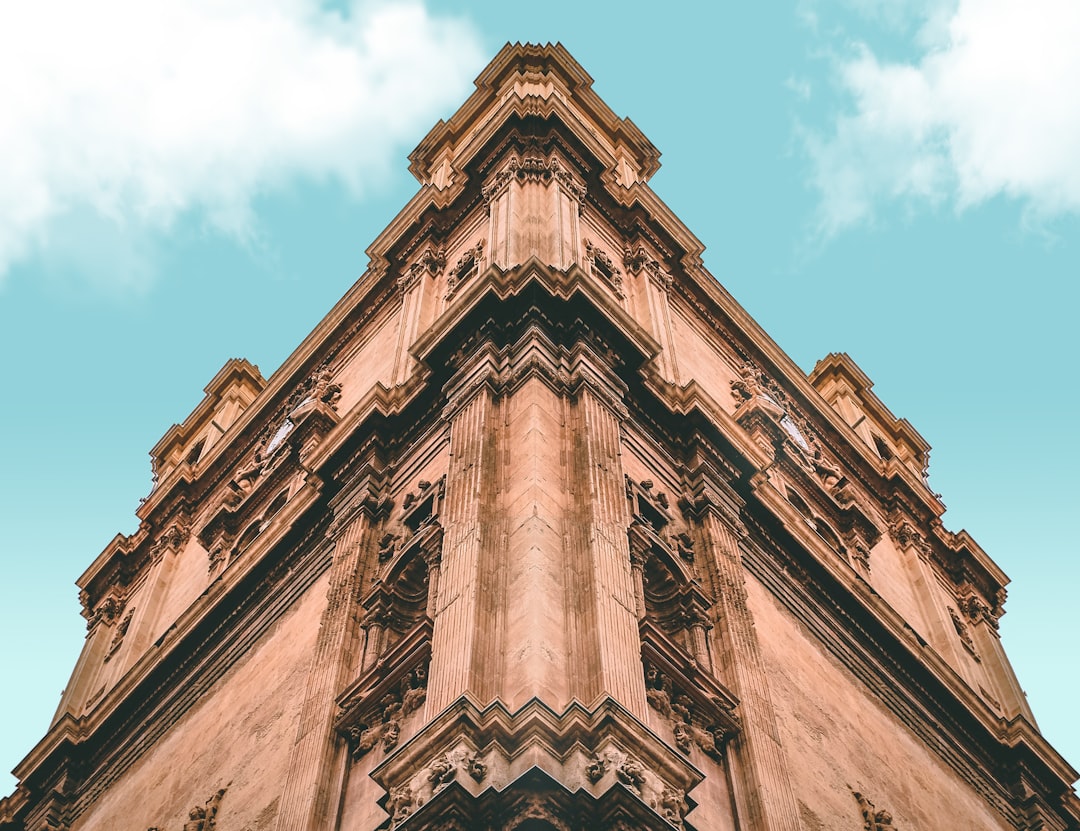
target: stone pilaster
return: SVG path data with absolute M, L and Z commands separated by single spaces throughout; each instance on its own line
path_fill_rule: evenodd
M 799 831 L 801 825 L 788 770 L 789 766 L 779 736 L 776 713 L 751 611 L 748 605 L 740 543 L 745 531 L 738 517 L 738 499 L 719 481 L 706 481 L 711 472 L 704 463 L 699 466 L 691 508 L 696 517 L 704 556 L 715 571 L 718 598 L 715 609 L 719 636 L 716 640 L 716 676 L 737 695 L 742 729 L 731 742 L 727 756 L 731 769 L 731 781 L 740 827 L 746 831 Z
M 356 667 L 356 653 L 360 640 L 357 624 L 357 599 L 365 569 L 374 556 L 379 521 L 387 503 L 380 501 L 377 484 L 367 477 L 331 507 L 337 517 L 330 530 L 334 543 L 327 598 L 309 671 L 299 723 L 279 808 L 276 828 L 280 831 L 314 831 L 326 828 L 336 805 L 336 790 L 341 782 L 347 755 L 346 743 L 334 732 L 333 723 L 337 711 L 336 698 Z
M 574 518 L 568 525 L 570 546 L 567 552 L 568 588 L 566 598 L 567 626 L 571 639 L 571 671 L 576 682 L 575 693 L 585 703 L 606 692 L 640 719 L 646 718 L 647 708 L 641 667 L 638 622 L 645 612 L 640 563 L 634 566 L 626 530 L 629 520 L 625 491 L 625 476 L 621 459 L 621 430 L 626 416 L 619 388 L 613 379 L 604 377 L 603 367 L 590 367 L 582 363 L 578 370 L 579 379 L 572 406 L 571 438 L 573 469 L 570 481 L 574 500 Z
M 450 458 L 442 517 L 445 533 L 439 578 L 439 589 L 433 618 L 432 653 L 427 711 L 435 714 L 467 692 L 483 702 L 494 697 L 501 651 L 501 617 L 506 609 L 501 602 L 499 556 L 505 545 L 505 533 L 498 505 L 500 491 L 498 426 L 503 415 L 490 387 L 483 382 L 454 403 L 446 415 L 450 433 Z

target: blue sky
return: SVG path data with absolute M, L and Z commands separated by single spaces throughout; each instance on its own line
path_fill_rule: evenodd
M 506 41 L 562 41 L 595 79 L 595 89 L 618 114 L 629 116 L 664 154 L 652 186 L 706 245 L 705 264 L 805 371 L 829 351 L 848 351 L 875 382 L 875 392 L 932 443 L 930 482 L 947 503 L 946 528 L 968 530 L 1013 579 L 1002 628 L 1004 642 L 1046 737 L 1074 764 L 1080 764 L 1080 721 L 1075 715 L 1078 553 L 1072 525 L 1078 500 L 1076 325 L 1080 257 L 1080 6 L 1067 0 L 879 1 L 653 5 L 550 3 L 542 5 L 446 2 L 321 6 L 300 0 L 101 2 L 9 4 L 0 9 L 0 345 L 2 496 L 0 500 L 0 625 L 7 682 L 0 691 L 0 769 L 10 770 L 45 732 L 85 634 L 73 581 L 117 532 L 135 531 L 134 510 L 150 486 L 149 448 L 200 401 L 203 387 L 228 357 L 246 356 L 269 375 L 366 267 L 364 249 L 415 191 L 405 157 L 439 117 L 445 118 L 468 96 L 473 78 Z

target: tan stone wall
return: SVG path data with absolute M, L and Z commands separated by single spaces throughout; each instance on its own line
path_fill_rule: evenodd
M 227 787 L 217 818 L 218 828 L 251 831 L 271 830 L 296 733 L 297 721 L 327 587 L 325 577 L 319 580 L 253 647 L 96 802 L 72 825 L 72 831 L 105 831 L 157 827 L 164 831 L 181 831 L 191 808 L 204 805 L 217 789 Z
M 848 671 L 756 581 L 748 577 L 748 601 L 754 615 L 778 720 L 778 736 L 784 751 L 806 831 L 861 828 L 863 820 L 852 789 L 863 792 L 879 809 L 889 810 L 897 828 L 924 831 L 1004 831 L 1012 827 L 948 765 L 909 730 Z

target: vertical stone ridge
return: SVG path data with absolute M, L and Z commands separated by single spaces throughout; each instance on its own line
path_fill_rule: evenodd
M 481 699 L 490 697 L 498 672 L 491 659 L 499 654 L 501 640 L 498 597 L 491 590 L 484 591 L 478 581 L 483 570 L 491 571 L 490 553 L 485 556 L 483 549 L 492 547 L 493 537 L 499 536 L 497 501 L 499 497 L 497 432 L 498 405 L 487 385 L 481 384 L 474 395 L 450 416 L 450 449 L 446 491 L 445 538 L 433 635 L 433 654 L 427 711 L 436 714 L 467 691 Z
M 326 827 L 332 799 L 331 789 L 341 782 L 340 770 L 345 763 L 346 748 L 333 731 L 337 695 L 355 669 L 355 652 L 358 639 L 357 601 L 365 564 L 372 559 L 374 517 L 371 509 L 376 497 L 366 484 L 336 511 L 343 519 L 335 524 L 340 530 L 335 541 L 325 608 L 323 612 L 308 674 L 299 722 L 277 816 L 278 831 L 313 831 Z
M 612 396 L 600 394 L 588 383 L 582 383 L 576 393 L 574 426 L 576 501 L 580 508 L 582 521 L 578 523 L 581 549 L 571 554 L 575 561 L 581 560 L 587 581 L 581 586 L 571 585 L 567 606 L 574 608 L 574 592 L 590 592 L 588 615 L 577 624 L 582 628 L 581 642 L 589 644 L 580 657 L 591 665 L 580 674 L 591 682 L 579 693 L 585 698 L 607 692 L 640 719 L 645 717 L 647 708 L 640 668 L 640 646 L 637 617 L 629 564 L 624 476 L 621 457 L 621 416 L 607 399 Z
M 801 827 L 784 751 L 779 737 L 775 710 L 751 612 L 748 606 L 738 537 L 729 520 L 715 503 L 704 501 L 699 518 L 699 527 L 706 556 L 716 569 L 719 588 L 717 606 L 718 627 L 722 633 L 718 675 L 730 683 L 740 702 L 739 707 L 743 728 L 734 740 L 729 758 L 732 766 L 732 784 L 740 817 L 745 817 L 745 828 L 764 831 L 798 831 Z

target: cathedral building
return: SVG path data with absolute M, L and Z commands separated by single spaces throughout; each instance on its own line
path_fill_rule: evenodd
M 1070 785 L 1078 775 L 1041 737 L 997 635 L 1007 577 L 971 537 L 942 526 L 943 504 L 927 485 L 928 443 L 874 394 L 871 381 L 846 354 L 828 354 L 807 377 L 703 267 L 701 243 L 648 187 L 660 154 L 632 121 L 616 116 L 592 90 L 590 77 L 561 46 L 506 46 L 476 80 L 476 91 L 448 121 L 437 124 L 408 159 L 421 189 L 369 247 L 370 267 L 268 380 L 247 360 L 229 360 L 207 386 L 204 401 L 152 449 L 155 487 L 138 510 L 138 531 L 114 539 L 78 580 L 88 636 L 50 729 L 17 769 L 18 788 L 0 803 L 2 831 L 414 831 L 643 829 L 709 831 L 1079 831 L 1080 804 Z

